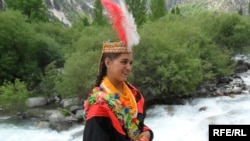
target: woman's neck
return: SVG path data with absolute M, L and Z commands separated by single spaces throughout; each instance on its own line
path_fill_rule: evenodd
M 123 93 L 123 83 L 115 83 L 111 82 L 119 92 Z
M 123 93 L 123 82 L 117 81 L 114 80 L 108 77 L 109 80 L 113 85 L 119 92 Z

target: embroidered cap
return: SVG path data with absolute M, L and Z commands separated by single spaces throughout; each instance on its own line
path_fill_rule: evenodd
M 117 42 L 105 41 L 104 43 L 103 41 L 103 46 L 102 53 L 129 53 L 132 51 L 129 51 L 125 45 L 121 42 Z

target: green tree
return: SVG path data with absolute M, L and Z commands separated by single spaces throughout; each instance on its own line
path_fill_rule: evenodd
M 228 48 L 229 50 L 233 50 L 234 53 L 238 53 L 238 52 L 243 50 L 247 51 L 247 48 L 249 51 L 250 40 L 249 35 L 250 37 L 250 30 L 248 30 L 250 27 L 250 21 L 249 17 L 243 16 L 238 15 L 240 14 L 232 13 L 228 14 L 222 13 L 215 13 L 211 14 L 205 13 L 201 13 L 199 16 L 199 22 L 201 22 L 203 31 L 207 33 L 212 39 L 213 37 L 213 42 L 214 42 L 222 48 Z
M 232 54 L 232 49 L 225 47 L 233 44 L 226 44 L 229 38 L 224 37 L 230 37 L 235 44 L 232 45 L 250 46 L 248 40 L 249 30 L 249 18 L 245 18 L 233 16 L 209 12 L 205 14 L 201 13 L 194 15 L 185 15 L 181 16 L 173 14 L 169 14 L 153 22 L 146 23 L 139 29 L 141 40 L 139 45 L 134 48 L 133 72 L 129 79 L 131 81 L 142 90 L 145 95 L 149 94 L 161 98 L 167 95 L 177 95 L 179 96 L 192 94 L 196 88 L 200 83 L 220 75 L 226 76 L 233 73 L 234 62 L 230 59 Z M 72 53 L 68 54 L 65 62 L 63 71 L 58 78 L 61 80 L 55 83 L 48 84 L 52 86 L 56 83 L 56 92 L 66 97 L 79 95 L 85 97 L 93 86 L 98 70 L 98 61 L 102 46 L 102 42 L 109 39 L 116 40 L 118 36 L 111 30 L 111 25 L 103 26 L 89 26 L 81 30 L 81 33 L 76 35 L 81 38 L 75 38 L 74 42 L 71 42 Z M 54 81 L 53 71 L 48 76 L 45 81 Z M 73 31 L 79 29 L 79 27 L 74 27 Z
M 37 63 L 35 57 L 35 52 L 34 39 L 35 33 L 30 26 L 26 21 L 26 19 L 20 12 L 8 10 L 4 12 L 0 12 L 0 57 L 0 71 L 1 85 L 5 79 L 12 82 L 17 78 L 23 80 L 28 80 L 34 77 L 38 76 L 37 73 L 38 72 Z
M 97 75 L 98 65 L 98 59 L 100 52 L 94 51 L 89 51 L 84 53 L 84 55 L 80 52 L 73 53 L 71 57 L 66 61 L 64 71 L 61 75 L 58 76 L 58 78 L 62 78 L 60 82 L 56 83 L 56 92 L 64 97 L 75 97 L 77 96 L 86 98 L 88 92 L 90 92 L 94 84 L 95 80 L 95 76 Z
M 241 7 L 238 12 L 239 15 L 243 15 L 244 13 L 243 14 L 243 9 Z
M 42 21 L 48 21 L 49 17 L 48 16 L 48 9 L 46 5 L 44 0 L 5 0 L 6 4 L 7 2 L 7 7 L 12 9 L 21 11 L 22 13 L 28 17 L 29 21 L 37 21 L 35 20 Z
M 27 98 L 31 95 L 31 92 L 29 92 L 26 86 L 26 83 L 19 80 L 20 79 L 15 79 L 14 83 L 7 81 L 1 86 L 0 87 L 0 102 L 4 109 L 8 112 L 24 111 L 26 108 L 25 102 Z
M 126 0 L 126 4 L 128 5 L 129 9 L 132 13 L 135 19 L 135 21 L 138 27 L 142 26 L 142 24 L 146 22 L 147 11 L 146 4 L 147 0 Z
M 57 83 L 61 80 L 60 77 L 61 71 L 62 73 L 61 69 L 58 69 L 57 65 L 56 67 L 56 62 L 53 62 L 48 65 L 47 66 L 45 70 L 45 76 L 44 74 L 41 84 L 40 82 L 41 91 L 38 93 L 41 93 L 46 96 L 49 97 L 56 93 L 56 83 Z
M 94 14 L 93 23 L 99 25 L 104 25 L 106 22 L 107 24 L 107 22 L 103 15 L 103 7 L 100 1 L 101 0 L 95 0 L 94 10 Z
M 56 87 L 57 93 L 65 97 L 70 97 L 81 96 L 86 97 L 88 92 L 90 92 L 95 82 L 96 76 L 98 72 L 98 62 L 100 55 L 102 47 L 102 42 L 106 40 L 117 40 L 118 37 L 116 35 L 111 29 L 111 25 L 107 25 L 103 26 L 91 26 L 84 28 L 84 29 L 79 36 L 80 38 L 71 45 L 74 50 L 74 52 L 70 54 L 66 61 L 64 65 L 64 69 L 63 73 L 59 76 L 62 80 L 56 83 Z
M 0 85 L 6 80 L 12 82 L 17 78 L 28 83 L 29 88 L 31 88 L 41 81 L 41 77 L 45 74 L 45 70 L 46 66 L 52 62 L 56 62 L 57 67 L 62 67 L 64 59 L 64 51 L 66 52 L 70 50 L 67 48 L 72 42 L 72 38 L 76 38 L 76 37 L 73 31 L 69 33 L 70 30 L 61 24 L 57 23 L 43 23 L 45 22 L 37 23 L 26 23 L 27 18 L 18 11 L 8 10 L 4 12 L 0 12 L 0 64 Z
M 87 17 L 83 17 L 82 20 L 83 25 L 86 26 L 90 26 L 89 19 Z
M 248 3 L 248 14 L 250 14 L 250 3 Z
M 132 82 L 142 90 L 145 95 L 153 96 L 160 95 L 158 97 L 162 98 L 167 95 L 183 96 L 192 94 L 198 85 L 203 81 L 211 79 L 220 74 L 223 75 L 228 75 L 232 73 L 234 62 L 230 60 L 231 52 L 225 48 L 221 48 L 213 42 L 213 38 L 208 36 L 205 31 L 201 30 L 204 25 L 199 23 L 202 17 L 195 17 L 189 16 L 185 17 L 181 17 L 177 15 L 170 14 L 154 22 L 147 23 L 140 29 L 141 41 L 139 45 L 135 47 L 134 51 L 133 74 L 131 78 Z
M 177 6 L 173 8 L 172 7 L 171 12 L 173 14 L 180 15 L 180 10 L 178 6 Z
M 150 5 L 150 9 L 151 13 L 150 14 L 150 18 L 151 20 L 155 20 L 160 18 L 166 15 L 166 1 L 164 0 L 151 0 Z

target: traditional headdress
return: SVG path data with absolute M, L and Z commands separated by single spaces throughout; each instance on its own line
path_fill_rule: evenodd
M 119 37 L 120 41 L 118 42 L 111 42 L 109 41 L 103 42 L 103 48 L 102 53 L 127 53 L 132 52 L 132 48 L 139 43 L 139 36 L 137 32 L 137 27 L 136 25 L 132 14 L 128 12 L 127 8 L 123 0 L 119 0 L 119 4 L 111 0 L 101 0 L 101 2 L 104 8 L 105 8 L 109 15 L 110 20 L 113 25 L 113 27 Z

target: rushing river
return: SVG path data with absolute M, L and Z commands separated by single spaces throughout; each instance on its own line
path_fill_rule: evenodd
M 148 117 L 145 121 L 147 125 L 151 127 L 155 134 L 155 138 L 154 141 L 208 141 L 208 124 L 250 124 L 250 93 L 246 93 L 233 97 L 226 97 L 208 98 L 196 99 L 191 102 L 184 105 L 158 105 L 148 111 Z M 71 130 L 58 133 L 58 132 L 47 129 L 39 129 L 34 126 L 30 123 L 6 123 L 3 121 L 7 120 L 7 117 L 0 117 L 0 141 L 68 141 L 80 141 L 82 140 L 81 136 L 74 137 L 74 134 L 83 130 L 84 126 L 79 126 L 75 127 Z M 202 107 L 206 107 L 206 110 L 202 111 L 198 111 Z
M 250 124 L 250 94 L 248 89 L 241 94 L 229 97 L 230 96 L 226 96 L 211 98 L 205 98 L 195 99 L 186 103 L 185 105 L 157 105 L 147 111 L 148 116 L 145 122 L 154 132 L 155 136 L 154 141 L 208 141 L 208 125 L 213 124 Z M 61 133 L 47 129 L 39 129 L 35 127 L 33 122 L 24 122 L 20 123 L 16 122 L 8 122 L 8 117 L 0 116 L 0 141 L 81 141 L 83 136 L 75 133 L 81 133 L 84 128 L 85 127 L 80 125 L 73 128 L 69 131 L 59 132 Z M 241 74 L 242 78 L 248 87 L 250 86 L 250 71 L 245 73 Z M 205 110 L 200 110 L 201 107 Z

